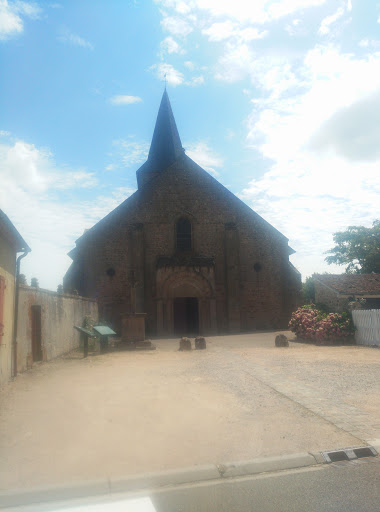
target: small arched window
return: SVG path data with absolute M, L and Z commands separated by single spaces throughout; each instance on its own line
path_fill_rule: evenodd
M 176 225 L 176 248 L 180 251 L 184 251 L 191 250 L 192 246 L 192 241 L 191 224 L 189 220 L 185 218 L 180 218 Z

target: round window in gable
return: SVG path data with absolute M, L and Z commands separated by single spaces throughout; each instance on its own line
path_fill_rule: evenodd
M 115 273 L 115 272 L 114 268 L 108 268 L 106 272 L 106 273 L 110 278 L 114 277 Z
M 259 263 L 255 263 L 253 267 L 255 271 L 256 272 L 260 272 L 262 268 L 261 264 Z

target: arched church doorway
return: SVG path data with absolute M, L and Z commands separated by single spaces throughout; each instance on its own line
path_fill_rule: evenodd
M 204 335 L 211 332 L 216 333 L 217 329 L 216 320 L 216 301 L 214 295 L 214 275 L 212 267 L 174 267 L 167 265 L 157 268 L 156 278 L 157 282 L 157 335 Z
M 199 309 L 198 298 L 194 297 L 178 297 L 173 299 L 173 315 L 174 333 L 177 335 L 197 335 L 199 332 Z

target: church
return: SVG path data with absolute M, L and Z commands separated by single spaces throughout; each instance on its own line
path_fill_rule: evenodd
M 288 246 L 288 239 L 187 156 L 183 148 L 166 89 L 160 105 L 147 161 L 137 171 L 138 190 L 76 241 L 76 246 L 69 254 L 73 261 L 64 278 L 64 291 L 98 299 L 100 318 L 120 333 L 122 315 L 126 313 L 146 313 L 146 333 L 158 336 L 235 333 L 252 331 L 257 329 L 284 328 L 297 305 L 301 286 L 301 276 L 289 260 L 289 255 L 295 252 Z

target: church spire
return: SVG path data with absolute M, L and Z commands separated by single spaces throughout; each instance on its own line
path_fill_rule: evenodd
M 167 92 L 165 87 L 158 113 L 149 153 L 148 160 L 156 169 L 164 169 L 176 160 L 180 156 L 183 154 L 183 150 L 181 142 Z
M 183 149 L 171 107 L 168 95 L 165 87 L 158 113 L 149 153 L 147 161 L 136 171 L 138 185 L 139 189 L 153 178 L 157 176 L 183 154 Z

